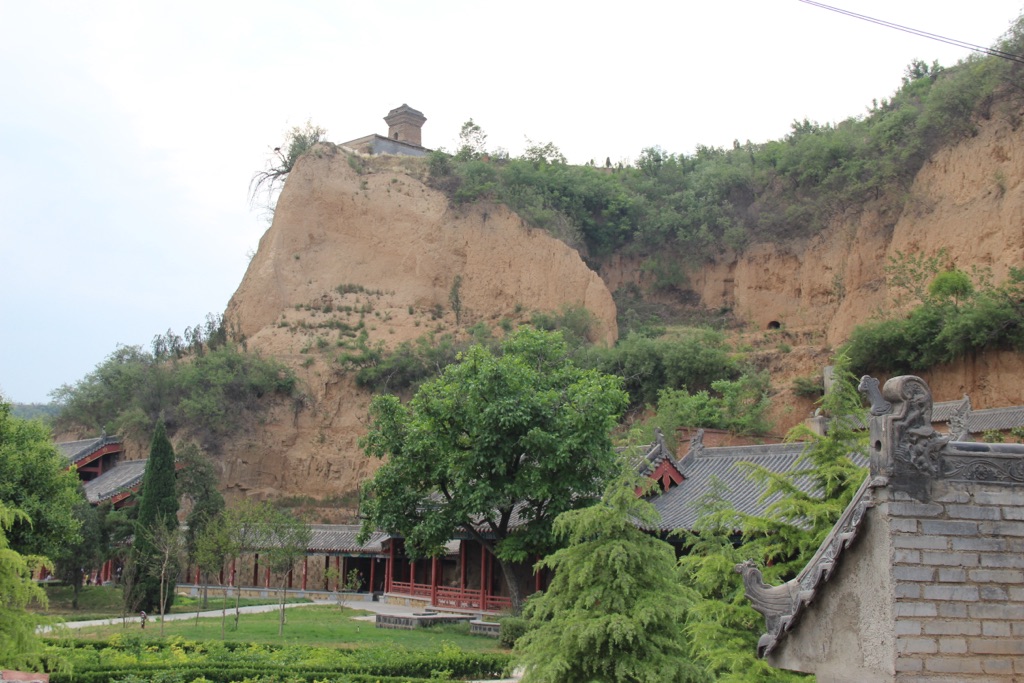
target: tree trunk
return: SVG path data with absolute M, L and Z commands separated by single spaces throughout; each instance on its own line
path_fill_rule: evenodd
M 280 589 L 279 616 L 279 637 L 283 636 L 283 632 L 285 621 L 285 591 L 286 579 L 282 579 L 282 583 Z
M 518 615 L 521 611 L 526 599 L 526 595 L 522 588 L 523 585 L 528 583 L 533 575 L 532 567 L 528 564 L 514 563 L 498 559 L 501 567 L 512 604 L 512 610 L 514 614 Z

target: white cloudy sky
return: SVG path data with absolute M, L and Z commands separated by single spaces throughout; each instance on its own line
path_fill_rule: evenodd
M 632 160 L 647 145 L 688 153 L 698 144 L 729 145 L 733 139 L 762 141 L 783 136 L 794 118 L 833 121 L 862 113 L 871 100 L 891 94 L 912 58 L 954 63 L 968 52 L 853 19 L 793 0 L 563 1 L 487 3 L 424 0 L 291 2 L 272 1 L 87 2 L 0 0 L 0 389 L 10 401 L 43 402 L 55 387 L 79 380 L 119 344 L 148 344 L 154 333 L 198 323 L 208 312 L 222 312 L 267 224 L 247 203 L 248 181 L 289 127 L 312 118 L 336 142 L 387 129 L 381 117 L 404 101 L 425 113 L 424 145 L 453 147 L 460 124 L 471 116 L 489 134 L 489 145 L 519 153 L 526 138 L 558 144 L 571 162 Z M 990 45 L 1021 12 L 1020 0 L 933 1 L 929 0 L 832 0 L 846 9 L 980 45 Z

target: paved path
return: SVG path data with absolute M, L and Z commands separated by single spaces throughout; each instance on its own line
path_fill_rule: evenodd
M 409 607 L 366 600 L 346 600 L 346 607 L 373 612 L 377 614 L 393 614 L 397 615 L 410 614 L 415 610 Z M 122 617 L 106 618 L 107 619 L 65 622 L 59 626 L 72 629 L 122 624 Z M 263 605 L 240 607 L 239 611 L 244 614 L 261 613 L 279 610 L 279 604 Z M 317 605 L 336 605 L 335 600 L 319 600 L 314 602 L 298 603 L 285 603 L 286 608 L 296 608 Z M 164 617 L 167 622 L 196 618 L 196 612 L 178 612 L 169 614 Z M 199 613 L 200 618 L 219 618 L 223 615 L 221 609 L 203 611 Z M 132 616 L 125 619 L 129 623 L 140 623 L 140 616 Z M 149 615 L 149 621 L 151 625 L 159 622 L 159 615 Z M 369 621 L 376 618 L 372 614 L 361 618 Z M 39 632 L 48 632 L 52 627 L 41 627 Z M 229 604 L 228 613 L 229 617 L 234 611 L 234 607 Z

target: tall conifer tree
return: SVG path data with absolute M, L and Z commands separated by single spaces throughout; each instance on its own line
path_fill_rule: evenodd
M 178 524 L 177 515 L 179 505 L 175 485 L 175 458 L 173 449 L 167 437 L 164 424 L 161 420 L 156 426 L 151 446 L 150 455 L 140 491 L 140 500 L 131 561 L 136 563 L 139 578 L 134 586 L 132 604 L 135 608 L 152 612 L 158 611 L 160 602 L 160 572 L 156 557 L 157 553 L 152 541 L 157 525 L 161 525 L 169 531 Z M 171 606 L 174 594 L 173 580 L 167 592 L 165 610 Z

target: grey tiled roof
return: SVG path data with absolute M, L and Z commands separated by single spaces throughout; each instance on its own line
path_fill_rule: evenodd
M 967 420 L 968 431 L 973 434 L 978 434 L 992 430 L 1008 430 L 1020 426 L 1024 426 L 1024 406 L 1013 406 L 1009 407 L 973 410 L 968 413 Z M 963 403 L 963 399 L 954 401 L 941 402 L 933 404 L 932 423 L 948 422 L 957 408 Z
M 83 485 L 84 492 L 89 502 L 95 504 L 111 498 L 120 492 L 133 487 L 141 483 L 145 471 L 147 460 L 134 460 L 121 463 L 99 476 Z
M 677 465 L 685 477 L 682 483 L 650 500 L 661 516 L 660 528 L 664 530 L 691 529 L 698 518 L 697 501 L 708 492 L 710 479 L 715 476 L 727 488 L 723 497 L 741 514 L 759 514 L 780 496 L 776 496 L 763 502 L 759 501 L 764 490 L 763 485 L 750 480 L 738 463 L 753 463 L 779 473 L 792 471 L 806 444 L 800 443 L 711 448 L 684 457 Z M 801 490 L 809 491 L 813 484 L 808 480 L 802 483 Z
M 786 443 L 780 444 L 707 448 L 688 455 L 675 464 L 684 476 L 684 482 L 649 500 L 661 515 L 660 530 L 692 529 L 698 517 L 697 502 L 708 492 L 710 479 L 715 476 L 726 488 L 724 498 L 738 513 L 755 515 L 762 514 L 768 506 L 780 498 L 781 493 L 762 501 L 765 486 L 752 480 L 740 463 L 753 463 L 776 473 L 786 473 L 795 469 L 807 443 Z M 813 491 L 813 482 L 807 478 L 797 479 L 797 487 L 804 492 Z M 866 458 L 858 456 L 853 459 L 860 465 L 867 466 Z
M 58 449 L 68 460 L 69 464 L 74 464 L 108 444 L 117 443 L 122 443 L 122 438 L 115 436 L 105 436 L 82 440 L 59 443 L 55 444 Z
M 1024 405 L 1011 407 L 977 410 L 972 411 L 968 416 L 968 428 L 971 433 L 980 433 L 991 430 L 1007 430 L 1024 425 Z
M 349 552 L 378 553 L 382 552 L 381 542 L 388 536 L 382 532 L 378 531 L 373 533 L 365 544 L 360 545 L 355 541 L 361 528 L 357 525 L 327 524 L 313 524 L 311 528 L 311 537 L 308 549 L 313 552 Z

